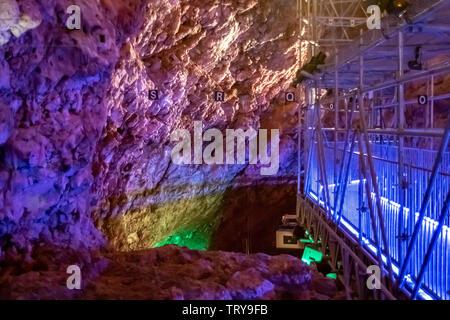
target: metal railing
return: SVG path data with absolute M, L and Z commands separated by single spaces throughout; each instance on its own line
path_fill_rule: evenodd
M 301 56 L 300 65 L 322 50 L 331 52 L 325 66 L 315 74 L 304 74 L 307 78 L 302 87 L 306 101 L 299 108 L 299 149 L 298 172 L 304 172 L 304 179 L 298 178 L 298 213 L 307 215 L 308 219 L 317 220 L 315 225 L 322 232 L 323 248 L 332 247 L 336 241 L 342 244 L 357 242 L 358 246 L 348 245 L 347 250 L 356 250 L 350 254 L 341 252 L 342 263 L 352 268 L 352 263 L 345 262 L 346 258 L 362 251 L 370 261 L 381 267 L 384 286 L 383 297 L 391 297 L 386 290 L 395 295 L 403 292 L 413 299 L 419 296 L 426 299 L 450 299 L 450 245 L 449 241 L 450 173 L 450 155 L 448 149 L 450 134 L 450 119 L 445 129 L 437 121 L 435 105 L 449 99 L 449 92 L 438 92 L 437 83 L 448 77 L 450 69 L 450 44 L 436 41 L 432 33 L 442 29 L 450 12 L 450 0 L 413 1 L 407 12 L 398 17 L 390 16 L 383 20 L 383 30 L 359 30 L 361 34 L 343 47 L 338 41 L 322 44 L 323 37 L 331 36 L 337 40 L 354 32 L 329 23 L 325 25 L 319 18 L 326 12 L 332 18 L 351 18 L 357 12 L 340 8 L 328 9 L 337 3 L 330 0 L 305 1 L 297 0 L 300 23 L 300 49 L 306 44 L 308 57 Z M 425 123 L 412 123 L 406 118 L 407 111 L 418 106 L 423 108 Z M 414 56 L 414 51 L 422 50 L 422 59 L 419 70 L 410 67 L 408 60 Z M 426 103 L 420 103 L 414 93 L 427 95 Z M 324 128 L 323 118 L 327 118 L 326 126 L 334 118 L 333 128 Z M 330 228 L 335 230 L 333 242 L 328 240 Z M 348 8 L 357 7 L 359 1 L 350 1 Z M 386 113 L 391 113 L 391 119 L 385 119 Z M 302 205 L 308 206 L 308 210 L 302 210 Z M 315 204 L 311 207 L 308 200 Z
M 403 261 L 408 242 L 416 224 L 425 192 L 425 188 L 430 178 L 437 151 L 411 148 L 404 148 L 406 178 L 410 183 L 407 190 L 406 206 L 400 209 L 399 198 L 400 189 L 398 181 L 398 147 L 394 145 L 375 143 L 371 144 L 378 186 L 380 191 L 382 214 L 386 229 L 387 242 L 392 259 L 394 274 L 398 276 L 400 267 Z M 366 195 L 364 180 L 361 180 L 359 166 L 359 151 L 354 151 L 350 158 L 350 151 L 346 150 L 347 156 L 351 162 L 340 226 L 353 234 L 363 247 L 364 245 L 376 255 L 376 241 L 370 218 Z M 431 201 L 432 205 L 428 207 L 418 237 L 417 244 L 412 253 L 411 260 L 406 275 L 410 285 L 414 283 L 418 275 L 432 237 L 437 228 L 439 218 L 442 208 L 442 200 L 450 189 L 450 172 L 446 171 L 450 169 L 450 153 L 446 152 L 443 158 L 440 171 L 437 175 Z M 422 297 L 430 296 L 435 299 L 450 299 L 450 221 L 447 217 L 438 240 L 436 248 L 432 254 L 427 271 L 425 272 L 422 291 Z M 312 150 L 311 165 L 307 194 L 318 203 L 324 203 L 322 192 L 323 186 L 320 182 L 319 176 L 317 152 L 317 143 Z M 328 181 L 335 181 L 334 166 L 335 159 L 334 152 L 334 144 L 328 143 L 325 147 L 325 162 Z M 332 205 L 336 207 L 336 199 L 337 185 L 329 183 L 328 187 Z M 343 158 L 344 144 L 339 142 L 339 159 Z M 376 229 L 380 240 L 382 235 L 379 221 L 376 220 Z M 376 201 L 375 193 L 371 192 L 373 202 Z

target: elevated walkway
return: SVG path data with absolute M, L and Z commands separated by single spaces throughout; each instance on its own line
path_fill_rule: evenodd
M 450 151 L 448 147 L 450 132 L 450 45 L 450 1 L 412 1 L 400 17 L 392 15 L 383 19 L 381 30 L 369 30 L 359 21 L 364 11 L 353 10 L 355 20 L 351 29 L 324 22 L 352 20 L 341 1 L 321 0 L 313 2 L 299 0 L 298 7 L 303 33 L 299 46 L 311 56 L 321 51 L 330 53 L 326 64 L 301 84 L 306 103 L 301 106 L 302 117 L 299 124 L 299 172 L 305 172 L 299 180 L 297 213 L 299 222 L 306 226 L 318 238 L 334 269 L 344 266 L 339 278 L 347 287 L 348 298 L 367 298 L 368 292 L 365 286 L 368 265 L 378 265 L 382 272 L 382 289 L 373 291 L 374 297 L 384 299 L 404 298 L 419 299 L 450 299 L 450 219 L 448 215 L 450 203 Z M 345 1 L 348 8 L 360 8 L 362 1 Z M 356 290 L 351 284 L 355 279 L 363 285 Z M 423 115 L 421 119 L 406 117 L 407 114 Z M 334 2 L 334 10 L 325 9 Z M 357 35 L 348 40 L 350 34 Z

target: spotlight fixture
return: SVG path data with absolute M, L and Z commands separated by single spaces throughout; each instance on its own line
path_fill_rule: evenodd
M 421 71 L 422 69 L 421 56 L 421 48 L 419 45 L 417 48 L 416 46 L 415 60 L 409 61 L 408 64 L 409 69 L 414 70 Z
M 405 0 L 393 0 L 391 6 L 395 7 L 394 8 L 394 9 L 391 8 L 392 11 L 399 10 L 404 10 L 410 5 L 409 1 Z
M 392 13 L 396 15 L 400 18 L 404 20 L 407 24 L 411 24 L 412 22 L 408 14 L 408 8 L 410 5 L 409 1 L 405 0 L 397 0 L 393 1 L 391 9 L 390 9 Z

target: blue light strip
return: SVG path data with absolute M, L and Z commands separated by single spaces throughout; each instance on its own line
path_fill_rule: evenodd
M 360 234 L 346 219 L 345 217 L 341 217 L 341 224 L 345 229 L 347 231 L 354 235 L 356 239 L 359 239 Z M 370 240 L 362 235 L 362 244 L 372 252 L 376 256 L 378 251 L 376 247 L 372 244 L 371 244 Z M 424 300 L 434 300 L 432 296 L 422 289 L 420 289 L 418 295 Z M 326 206 L 322 200 L 318 201 L 319 200 L 317 196 L 314 192 L 310 191 L 308 195 L 313 201 L 318 202 L 322 207 Z M 406 285 L 411 289 L 414 287 L 414 282 L 410 274 L 405 276 Z M 386 201 L 388 204 L 397 208 L 401 208 L 399 204 L 392 201 L 381 196 L 381 201 Z M 392 262 L 392 269 L 394 274 L 398 277 L 399 271 L 399 266 Z M 424 223 L 430 223 L 437 226 L 438 222 L 434 220 L 426 217 Z M 382 254 L 382 259 L 384 264 L 388 264 L 387 263 L 386 255 Z M 359 180 L 355 180 L 349 183 L 352 184 L 358 184 L 361 182 Z M 444 232 L 450 230 L 447 226 L 444 226 Z M 419 214 L 417 213 L 415 214 L 416 218 L 415 220 L 416 222 Z M 332 216 L 335 213 L 330 208 Z M 323 186 L 320 186 L 319 192 L 322 190 Z M 336 185 L 329 185 L 330 188 L 334 187 Z

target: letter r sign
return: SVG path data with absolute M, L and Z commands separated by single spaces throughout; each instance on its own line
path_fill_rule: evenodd
M 219 102 L 223 102 L 225 97 L 225 96 L 224 92 L 220 91 L 216 91 L 215 94 L 215 101 Z

